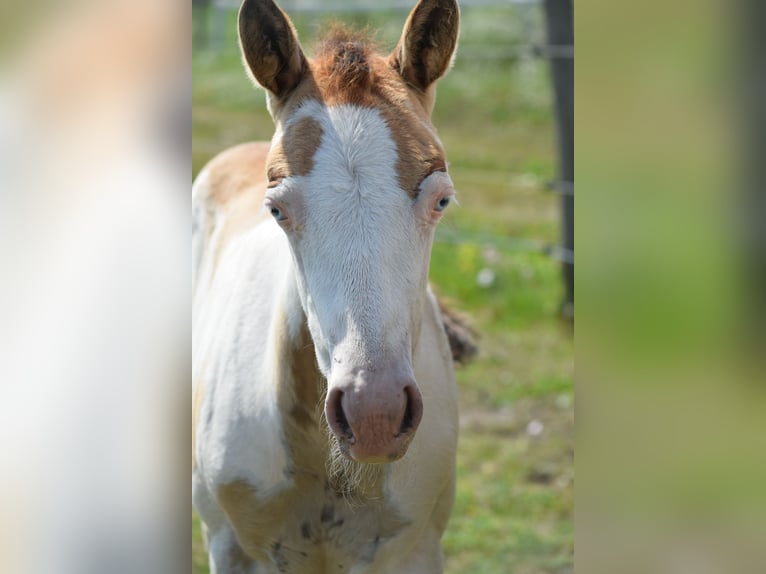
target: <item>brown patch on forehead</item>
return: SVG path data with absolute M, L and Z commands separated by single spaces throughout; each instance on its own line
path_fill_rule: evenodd
M 419 185 L 425 177 L 434 171 L 446 171 L 446 161 L 444 152 L 430 124 L 430 112 L 433 94 L 425 93 L 408 86 L 400 74 L 393 69 L 388 60 L 375 52 L 374 47 L 363 34 L 350 32 L 342 28 L 337 30 L 321 44 L 319 55 L 310 63 L 314 82 L 326 105 L 331 106 L 347 104 L 373 108 L 379 110 L 390 129 L 398 148 L 398 162 L 396 168 L 400 185 L 413 199 L 417 197 Z
M 420 93 L 406 85 L 400 75 L 390 68 L 386 60 L 377 56 L 373 67 L 376 79 L 369 94 L 368 105 L 378 109 L 391 131 L 391 135 L 397 145 L 398 159 L 396 168 L 400 186 L 414 199 L 418 197 L 420 184 L 424 178 L 435 171 L 447 171 L 445 152 L 430 121 L 430 115 Z
M 303 117 L 296 121 L 288 124 L 281 139 L 270 150 L 267 162 L 268 177 L 270 181 L 291 176 L 307 176 L 314 168 L 314 156 L 321 143 L 323 132 L 321 125 L 315 120 L 309 117 Z
M 436 171 L 447 171 L 447 163 L 444 151 L 431 126 L 430 121 L 426 116 L 419 114 L 417 110 L 412 108 L 403 110 L 395 105 L 385 104 L 378 106 L 381 114 L 387 123 L 398 149 L 398 159 L 396 168 L 400 186 L 415 200 L 420 192 L 420 185 L 427 176 Z

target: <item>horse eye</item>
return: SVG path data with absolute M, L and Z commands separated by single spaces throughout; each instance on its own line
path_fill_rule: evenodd
M 449 206 L 451 202 L 451 198 L 449 197 L 443 197 L 437 204 L 434 209 L 435 211 L 439 212 L 443 212 Z
M 284 222 L 287 218 L 287 217 L 282 210 L 277 207 L 271 207 L 270 210 L 271 215 L 279 222 Z

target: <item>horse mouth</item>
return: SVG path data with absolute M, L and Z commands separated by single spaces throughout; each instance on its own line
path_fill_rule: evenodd
M 414 437 L 413 435 L 404 433 L 395 436 L 395 441 L 398 443 L 393 451 L 372 453 L 366 452 L 357 452 L 359 449 L 357 440 L 352 434 L 345 436 L 339 436 L 331 431 L 332 439 L 336 446 L 336 453 L 340 454 L 349 462 L 364 466 L 375 466 L 393 463 L 398 461 L 405 456 Z
M 340 453 L 350 462 L 364 466 L 376 466 L 388 464 L 396 462 L 402 459 L 406 454 L 409 444 L 404 445 L 397 451 L 384 456 L 381 455 L 372 457 L 366 457 L 362 460 L 353 455 L 353 444 L 347 442 L 336 438 Z

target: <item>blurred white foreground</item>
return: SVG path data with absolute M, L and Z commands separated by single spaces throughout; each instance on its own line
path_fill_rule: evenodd
M 98 2 L 34 3 L 34 15 L 17 13 L 24 43 L 3 51 L 0 78 L 0 423 L 0 571 L 11 573 L 170 573 L 182 567 L 170 550 L 186 507 L 179 507 L 186 453 L 181 415 L 186 413 L 189 342 L 189 260 L 188 234 L 190 167 L 187 132 L 190 112 L 189 7 L 181 2 L 109 0 Z

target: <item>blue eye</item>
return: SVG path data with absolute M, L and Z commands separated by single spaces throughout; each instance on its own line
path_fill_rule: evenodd
M 280 208 L 272 206 L 271 208 L 270 206 L 270 212 L 276 221 L 281 222 L 285 221 L 287 220 L 287 216 L 285 214 Z
M 435 211 L 439 212 L 443 212 L 449 206 L 451 202 L 451 198 L 449 197 L 444 197 L 437 203 L 434 209 Z

